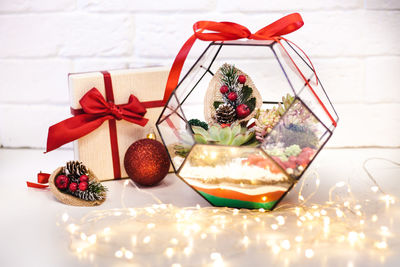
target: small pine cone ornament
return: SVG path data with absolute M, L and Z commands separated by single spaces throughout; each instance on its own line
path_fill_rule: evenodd
M 79 178 L 82 175 L 86 175 L 88 171 L 87 170 L 86 166 L 81 163 L 82 162 L 76 161 L 70 161 L 66 163 L 66 168 L 67 174 L 72 175 L 75 177 Z
M 229 124 L 235 121 L 236 119 L 236 112 L 234 108 L 229 104 L 220 104 L 216 110 L 216 119 L 219 124 Z

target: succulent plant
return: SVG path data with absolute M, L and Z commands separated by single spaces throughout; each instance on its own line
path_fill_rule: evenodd
M 208 131 L 198 126 L 192 126 L 194 134 L 194 138 L 197 143 L 206 144 L 233 145 L 231 146 L 252 145 L 257 145 L 257 142 L 254 142 L 254 130 L 249 130 L 245 127 L 242 127 L 239 123 L 235 123 L 230 126 L 222 127 L 217 124 L 215 124 L 209 127 Z
M 266 111 L 260 111 L 255 122 L 255 129 L 256 139 L 260 141 L 262 141 L 265 136 L 272 131 L 273 127 L 279 122 L 280 118 L 280 116 L 277 111 L 275 107 L 274 108 L 265 110 Z
M 315 149 L 319 147 L 319 139 L 315 132 L 307 127 L 302 131 L 295 131 L 291 129 L 284 127 L 283 127 L 277 131 L 281 137 L 282 140 L 285 145 L 286 146 L 297 145 L 301 147 L 299 148 L 309 147 Z
M 301 102 L 301 101 L 296 100 L 291 107 L 288 111 L 283 118 L 283 122 L 287 128 L 290 124 L 294 125 L 300 125 L 304 126 L 315 125 L 316 123 L 315 119 L 309 111 Z
M 255 132 L 257 140 L 262 141 L 265 136 L 271 132 L 273 128 L 279 121 L 281 117 L 288 109 L 294 100 L 294 97 L 289 94 L 282 97 L 282 103 L 279 103 L 277 107 L 273 107 L 272 109 L 260 110 L 256 116 L 255 124 L 256 124 L 255 128 Z
M 173 146 L 174 151 L 175 155 L 185 158 L 183 157 L 186 157 L 190 151 L 191 147 L 192 146 L 184 145 L 180 144 L 180 145 L 177 144 Z
M 290 106 L 293 102 L 295 98 L 291 95 L 290 94 L 286 94 L 286 96 L 283 96 L 282 99 L 282 103 L 279 103 L 278 106 L 277 111 L 281 117 L 287 110 L 288 110 Z

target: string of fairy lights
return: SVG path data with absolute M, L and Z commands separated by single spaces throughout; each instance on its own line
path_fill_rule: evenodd
M 229 266 L 232 260 L 251 251 L 257 261 L 265 259 L 288 266 L 300 260 L 317 260 L 321 263 L 327 261 L 326 250 L 331 256 L 338 255 L 338 260 L 350 267 L 354 265 L 353 261 L 343 256 L 343 251 L 356 250 L 370 252 L 371 258 L 379 263 L 384 263 L 388 254 L 398 246 L 396 224 L 400 215 L 399 203 L 395 197 L 385 193 L 367 169 L 364 161 L 364 168 L 372 182 L 368 198 L 355 197 L 348 182 L 340 181 L 329 189 L 329 200 L 323 203 L 311 203 L 311 198 L 319 191 L 320 179 L 315 171 L 308 174 L 298 187 L 297 203 L 279 205 L 272 213 L 262 209 L 254 210 L 199 206 L 183 208 L 163 203 L 151 194 L 157 204 L 142 208 L 125 207 L 123 200 L 126 190 L 132 190 L 129 181 L 125 181 L 122 197 L 122 208 L 94 211 L 76 221 L 66 213 L 62 214 L 59 225 L 66 229 L 71 241 L 70 249 L 79 258 L 93 263 L 105 259 L 122 261 L 142 266 L 151 259 L 152 265 L 173 266 L 201 265 L 208 266 Z M 304 187 L 314 186 L 310 193 L 304 194 Z M 149 193 L 136 187 L 140 193 Z M 388 161 L 398 166 L 398 162 Z

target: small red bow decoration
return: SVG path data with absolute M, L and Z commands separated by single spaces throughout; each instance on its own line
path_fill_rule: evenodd
M 125 120 L 144 127 L 148 121 L 144 116 L 146 112 L 146 108 L 142 104 L 134 95 L 129 95 L 129 100 L 127 104 L 116 105 L 112 102 L 107 102 L 98 90 L 97 88 L 92 88 L 81 98 L 79 102 L 82 107 L 82 110 L 73 110 L 74 116 L 58 123 L 49 128 L 46 153 L 53 150 L 63 145 L 86 135 L 99 127 L 104 121 L 113 119 L 120 120 Z

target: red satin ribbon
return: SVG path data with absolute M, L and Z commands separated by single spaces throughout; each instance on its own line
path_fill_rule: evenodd
M 43 173 L 41 172 L 37 174 L 37 183 L 35 183 L 27 181 L 27 185 L 28 187 L 37 188 L 41 189 L 46 188 L 48 187 L 48 183 L 47 185 L 50 176 L 51 175 L 47 173 Z
M 99 127 L 105 120 L 120 120 L 122 119 L 141 126 L 145 126 L 149 119 L 143 118 L 146 112 L 146 109 L 135 96 L 131 95 L 127 104 L 120 105 L 116 105 L 112 102 L 107 102 L 101 94 L 96 88 L 92 88 L 79 101 L 82 107 L 83 113 L 60 122 L 50 127 L 48 136 L 46 153 L 47 152 L 51 151 L 67 143 L 77 139 L 91 132 Z
M 244 38 L 258 40 L 273 40 L 280 44 L 284 51 L 288 56 L 295 67 L 309 88 L 332 122 L 332 123 L 336 128 L 336 122 L 311 86 L 294 61 L 279 40 L 285 40 L 291 43 L 293 43 L 282 37 L 282 36 L 290 33 L 302 27 L 304 23 L 299 13 L 292 13 L 274 22 L 252 34 L 249 29 L 239 24 L 228 22 L 200 21 L 196 22 L 193 26 L 194 33 L 183 45 L 175 59 L 169 74 L 164 97 L 165 102 L 178 84 L 181 71 L 188 54 L 196 40 L 199 39 L 205 41 L 221 41 L 236 40 Z M 309 61 L 315 74 L 315 70 L 307 55 L 300 49 Z

